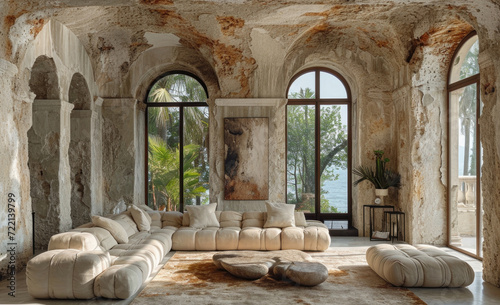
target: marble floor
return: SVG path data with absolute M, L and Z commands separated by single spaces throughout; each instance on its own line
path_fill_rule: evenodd
M 471 258 L 449 248 L 443 247 L 442 249 L 467 261 L 473 268 L 476 273 L 475 280 L 473 284 L 465 288 L 456 289 L 438 288 L 417 288 L 411 289 L 416 295 L 428 304 L 442 305 L 449 304 L 457 305 L 474 304 L 483 304 L 487 305 L 500 304 L 500 289 L 482 281 L 482 265 L 481 261 Z M 0 304 L 20 304 L 43 305 L 61 304 L 76 305 L 127 305 L 136 297 L 134 296 L 126 300 L 114 300 L 98 299 L 86 301 L 76 300 L 40 300 L 31 298 L 27 292 L 25 281 L 25 272 L 22 270 L 18 272 L 16 280 L 16 298 L 8 296 L 7 281 L 0 282 Z M 344 248 L 351 248 L 356 247 L 362 249 L 366 249 L 370 246 L 379 243 L 385 243 L 382 241 L 369 241 L 369 237 L 332 237 L 332 241 L 331 248 L 340 251 Z M 163 261 L 164 264 L 173 255 L 173 251 Z

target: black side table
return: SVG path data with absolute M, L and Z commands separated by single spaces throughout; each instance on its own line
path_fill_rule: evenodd
M 398 211 L 384 211 L 384 227 L 386 231 L 390 232 L 389 238 L 394 242 L 394 238 L 397 241 L 405 241 L 405 213 Z M 401 232 L 402 239 L 399 238 Z M 389 228 L 385 227 L 389 224 Z M 401 227 L 402 224 L 402 229 Z
M 375 219 L 375 210 L 378 209 L 390 209 L 394 212 L 394 206 L 390 205 L 363 205 L 363 236 L 365 236 L 365 209 L 369 207 L 370 220 L 369 218 L 370 234 L 370 239 L 371 241 L 376 240 L 381 240 L 372 238 L 374 222 L 375 222 L 374 217 Z

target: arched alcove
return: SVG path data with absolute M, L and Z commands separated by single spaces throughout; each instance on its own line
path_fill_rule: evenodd
M 39 56 L 36 60 L 32 68 L 29 84 L 31 91 L 36 94 L 36 100 L 59 99 L 59 91 L 58 80 L 56 72 L 56 67 L 54 61 L 50 58 L 46 56 Z
M 92 111 L 90 110 L 91 100 L 90 92 L 85 79 L 80 73 L 75 73 L 72 78 L 70 85 L 68 94 L 70 103 L 74 105 L 71 115 L 70 124 L 71 128 L 69 149 L 68 153 L 71 172 L 71 216 L 73 228 L 90 221 L 91 207 L 91 136 L 91 125 Z
M 59 197 L 59 166 L 60 112 L 59 87 L 56 67 L 53 59 L 46 56 L 40 56 L 35 61 L 31 71 L 30 83 L 30 90 L 37 95 L 33 103 L 32 120 L 32 127 L 28 132 L 28 164 L 30 172 L 30 192 L 35 224 L 35 249 L 46 249 L 50 236 L 58 232 L 60 220 Z
M 81 73 L 75 73 L 72 78 L 70 85 L 68 96 L 69 96 L 69 102 L 74 105 L 73 111 L 78 110 L 90 110 L 91 100 L 89 88 L 85 79 Z

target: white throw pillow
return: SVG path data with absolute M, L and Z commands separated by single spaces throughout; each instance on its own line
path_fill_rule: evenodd
M 112 236 L 114 237 L 117 242 L 121 244 L 128 243 L 128 236 L 124 228 L 117 222 L 111 219 L 104 217 L 96 215 L 92 216 L 92 223 L 96 226 L 103 228 L 109 231 Z
M 294 214 L 295 206 L 294 204 L 278 203 L 272 203 L 266 202 L 267 214 L 267 220 L 265 224 L 264 223 L 264 228 L 274 227 L 278 228 L 293 227 L 295 226 L 295 219 Z
M 144 204 L 140 204 L 136 206 L 138 207 L 145 211 L 154 211 L 153 209 L 148 206 Z
M 295 219 L 295 226 L 305 227 L 307 226 L 307 222 L 305 217 L 304 212 L 301 212 L 295 211 L 294 215 Z
M 133 219 L 137 226 L 140 232 L 141 231 L 148 231 L 150 230 L 151 218 L 148 214 L 139 208 L 133 205 L 129 206 L 129 210 L 131 213 Z
M 190 227 L 196 228 L 215 227 L 219 227 L 220 225 L 217 219 L 215 212 L 217 204 L 213 202 L 212 204 L 196 206 L 186 206 L 187 212 L 189 214 L 190 222 Z

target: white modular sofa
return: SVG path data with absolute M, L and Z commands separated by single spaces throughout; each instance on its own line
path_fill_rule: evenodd
M 28 291 L 34 298 L 79 299 L 88 299 L 99 297 L 125 299 L 135 294 L 170 250 L 204 251 L 225 250 L 269 250 L 292 249 L 311 251 L 324 251 L 330 246 L 329 231 L 325 225 L 316 221 L 306 221 L 302 212 L 292 212 L 293 222 L 279 220 L 273 224 L 265 212 L 253 212 L 215 211 L 215 206 L 209 207 L 213 212 L 203 214 L 211 216 L 206 227 L 206 219 L 202 219 L 200 227 L 199 213 L 162 212 L 149 210 L 143 205 L 142 217 L 136 217 L 138 208 L 107 218 L 93 216 L 93 222 L 67 232 L 52 236 L 47 251 L 31 259 L 27 265 L 27 281 Z M 115 227 L 105 224 L 101 222 L 111 222 Z M 270 218 L 276 220 L 274 212 Z M 199 206 L 204 209 L 211 205 Z

